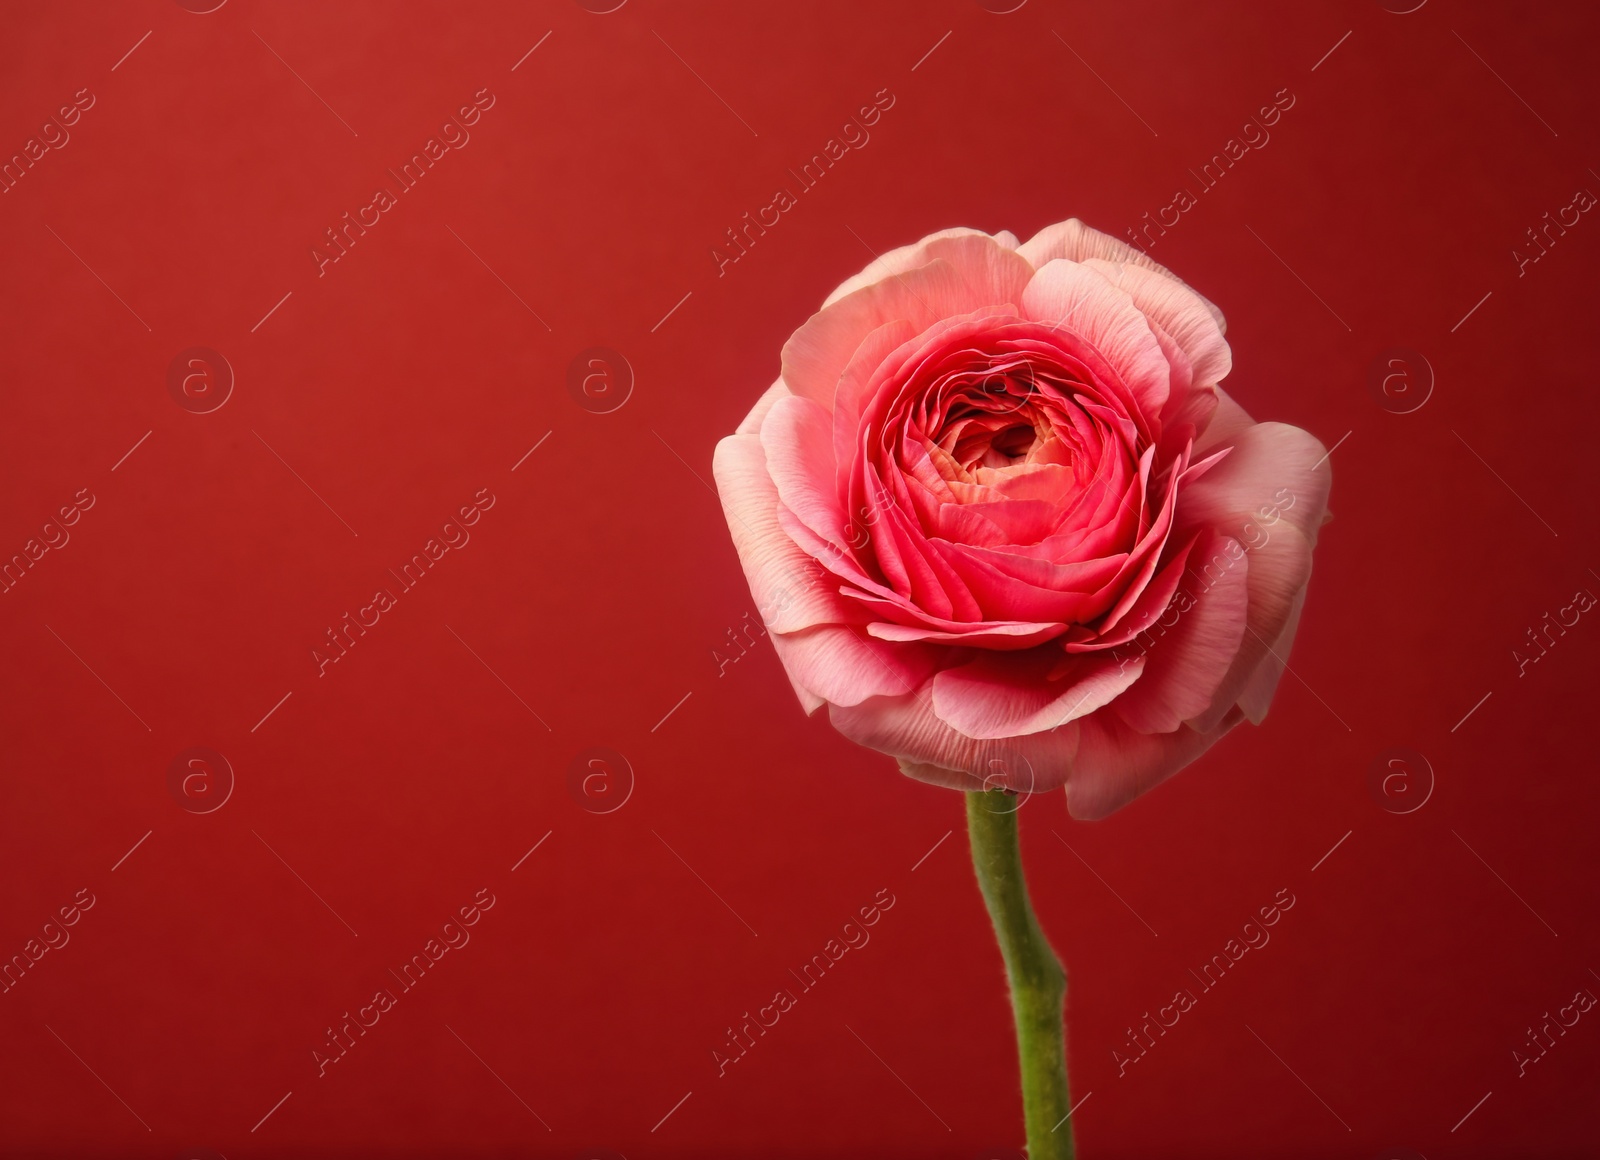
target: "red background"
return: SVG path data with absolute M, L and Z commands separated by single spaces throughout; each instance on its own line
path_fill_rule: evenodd
M 1600 995 L 1592 715 L 1600 630 L 1586 615 L 1520 677 L 1512 649 L 1581 588 L 1600 593 L 1593 477 L 1596 244 L 1587 216 L 1518 276 L 1523 231 L 1599 182 L 1592 7 L 1433 2 L 1406 16 L 1370 4 L 1050 5 L 995 16 L 975 4 L 676 5 L 636 0 L 605 16 L 576 5 L 230 2 L 211 15 L 141 3 L 5 5 L 0 147 L 9 155 L 83 87 L 96 101 L 0 202 L 5 326 L 0 548 L 15 553 L 82 487 L 96 503 L 0 602 L 5 665 L 0 955 L 15 955 L 82 888 L 97 901 L 0 1001 L 0 1114 L 7 1153 L 169 1157 L 202 1146 L 232 1157 L 359 1154 L 1016 1156 L 1022 1124 L 1001 968 L 964 850 L 960 797 L 912 782 L 800 712 L 765 641 L 720 674 L 714 651 L 753 608 L 708 480 L 712 450 L 773 378 L 785 336 L 872 254 L 956 223 L 1028 234 L 1070 215 L 1122 236 L 1285 87 L 1294 107 L 1151 251 L 1226 310 L 1236 369 L 1226 385 L 1255 416 L 1300 424 L 1334 447 L 1334 500 L 1301 633 L 1272 715 L 1104 824 L 1074 824 L 1056 795 L 1026 805 L 1022 833 L 1038 911 L 1068 965 L 1074 1121 L 1083 1155 L 1370 1156 L 1404 1145 L 1431 1157 L 1593 1154 L 1600 1012 L 1584 1017 L 1520 1077 L 1512 1052 L 1580 988 Z M 710 248 L 882 88 L 896 98 L 871 135 L 721 278 Z M 496 103 L 426 178 L 321 277 L 309 250 L 481 88 Z M 483 487 L 496 497 L 470 536 L 320 678 L 310 650 Z M 312 1051 L 483 887 L 495 908 L 322 1077 Z M 711 1052 L 882 888 L 895 907 L 723 1077 Z M 1295 908 L 1124 1075 L 1113 1058 L 1128 1034 L 1285 887 Z M 192 745 L 220 750 L 238 782 L 216 813 L 187 813 L 166 789 L 167 764 Z M 638 381 L 622 410 L 591 414 L 565 388 L 577 352 L 601 344 L 624 353 Z M 222 352 L 238 383 L 220 411 L 190 414 L 166 390 L 173 356 L 199 344 Z M 1425 354 L 1438 379 L 1426 407 L 1393 415 L 1367 389 L 1373 359 L 1395 345 Z M 1424 753 L 1437 781 L 1422 809 L 1396 816 L 1368 793 L 1372 759 L 1395 745 Z M 596 745 L 624 754 L 636 784 L 621 810 L 592 814 L 567 787 L 573 757 Z

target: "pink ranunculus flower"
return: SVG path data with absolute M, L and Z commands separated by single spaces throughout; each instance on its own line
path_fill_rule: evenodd
M 738 555 L 779 656 L 806 711 L 827 705 L 834 726 L 853 741 L 894 756 L 909 776 L 959 789 L 1065 790 L 1074 817 L 1101 818 L 1175 773 L 1245 717 L 1259 723 L 1277 686 L 1297 623 L 1332 479 L 1323 445 L 1300 428 L 1254 421 L 1217 386 L 1232 366 L 1221 312 L 1160 265 L 1121 242 L 1069 219 L 1019 245 L 1014 235 L 950 229 L 885 255 L 839 287 L 783 347 L 780 378 L 715 453 L 715 476 Z

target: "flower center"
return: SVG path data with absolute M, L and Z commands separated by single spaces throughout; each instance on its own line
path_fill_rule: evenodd
M 991 450 L 1004 457 L 1010 463 L 1025 456 L 1038 441 L 1038 432 L 1029 424 L 1017 423 L 998 432 L 991 441 Z

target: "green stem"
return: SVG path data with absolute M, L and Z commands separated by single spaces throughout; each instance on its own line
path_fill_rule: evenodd
M 1071 1160 L 1074 1152 L 1071 1125 L 1064 1122 L 1069 1112 L 1063 1016 L 1066 981 L 1062 967 L 1040 927 L 1031 906 L 1019 852 L 1016 811 L 1022 800 L 1003 791 L 967 793 L 967 818 L 974 865 L 981 890 L 997 936 L 1009 980 L 1016 1029 L 1026 1128 L 1027 1150 L 1030 1160 Z

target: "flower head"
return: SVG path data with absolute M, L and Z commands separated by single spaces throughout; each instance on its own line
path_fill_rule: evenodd
M 826 704 L 835 727 L 856 742 L 896 756 L 907 775 L 960 789 L 1066 790 L 1075 817 L 1103 817 L 1181 768 L 1242 719 L 1264 716 L 1295 630 L 1332 476 L 1321 443 L 1296 427 L 1252 421 L 1218 386 L 1232 365 L 1220 312 L 1156 262 L 1073 219 L 1019 244 L 1013 235 L 951 229 L 884 256 L 839 287 L 784 346 L 781 376 L 716 453 L 715 474 L 732 535 L 763 619 L 802 704 L 811 712 Z

